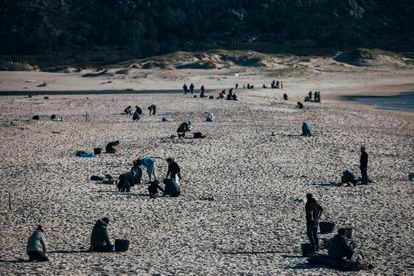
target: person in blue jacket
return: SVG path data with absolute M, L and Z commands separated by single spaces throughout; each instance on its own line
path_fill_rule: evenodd
M 156 170 L 156 164 L 155 159 L 150 157 L 145 156 L 141 156 L 136 162 L 136 165 L 145 167 L 147 171 L 149 179 L 149 182 L 156 181 L 157 181 Z

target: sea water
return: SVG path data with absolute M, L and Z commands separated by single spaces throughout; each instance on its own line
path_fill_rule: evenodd
M 405 93 L 393 96 L 354 96 L 346 97 L 347 99 L 359 102 L 360 103 L 369 105 L 373 105 L 377 108 L 381 109 L 401 111 L 414 112 L 414 92 L 408 92 L 410 93 Z

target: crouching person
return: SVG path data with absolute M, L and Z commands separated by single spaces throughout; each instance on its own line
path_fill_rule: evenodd
M 331 259 L 339 260 L 340 259 L 347 258 L 347 260 L 351 260 L 352 257 L 354 252 L 354 244 L 352 240 L 347 238 L 345 234 L 346 232 L 347 231 L 343 228 L 339 228 L 341 229 L 338 229 L 338 234 L 333 237 L 329 242 L 328 249 L 328 254 Z
M 178 197 L 180 194 L 180 188 L 175 179 L 166 178 L 163 182 L 165 184 L 165 188 L 164 195 L 168 195 L 172 197 Z
M 38 261 L 42 262 L 49 261 L 48 257 L 45 255 L 46 253 L 45 236 L 44 238 L 43 230 L 41 225 L 38 225 L 36 230 L 32 233 L 28 240 L 27 245 L 27 253 L 29 256 L 29 261 Z
M 98 220 L 95 224 L 92 231 L 91 240 L 91 244 L 90 251 L 99 252 L 112 252 L 114 251 L 114 247 L 111 243 L 109 238 L 107 229 L 109 224 L 109 219 L 106 217 L 103 218 Z
M 157 180 L 153 180 L 155 181 L 151 181 L 149 186 L 148 187 L 149 194 L 150 198 L 155 198 L 157 193 L 158 193 L 158 190 L 162 191 L 165 195 L 165 190 L 159 185 L 159 181 Z
M 134 160 L 133 163 L 133 167 L 131 168 L 131 172 L 133 175 L 133 180 L 134 184 L 139 184 L 141 183 L 142 175 L 143 174 L 139 164 L 137 160 Z
M 132 172 L 126 172 L 128 173 L 124 173 L 119 176 L 119 181 L 117 185 L 118 190 L 121 192 L 130 192 L 130 188 L 134 186 L 134 176 Z

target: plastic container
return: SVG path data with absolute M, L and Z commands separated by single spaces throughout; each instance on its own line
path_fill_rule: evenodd
M 330 222 L 326 221 L 325 222 L 321 222 L 319 223 L 320 233 L 323 234 L 332 233 L 334 231 L 335 227 L 335 223 L 334 222 Z
M 116 252 L 120 252 L 127 251 L 129 247 L 129 242 L 130 244 L 129 240 L 125 240 L 117 239 L 115 241 L 115 250 Z

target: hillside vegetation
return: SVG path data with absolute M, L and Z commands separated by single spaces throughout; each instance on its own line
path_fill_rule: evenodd
M 258 1 L 244 0 L 159 0 L 155 1 L 143 0 L 91 0 L 87 1 L 75 0 L 0 0 L 0 55 L 51 55 L 55 58 L 62 57 L 58 62 L 65 64 L 64 60 L 77 60 L 79 52 L 85 53 L 110 49 L 113 54 L 113 61 L 121 60 L 127 57 L 145 57 L 180 50 L 206 50 L 219 48 L 260 50 L 262 43 L 273 46 L 262 48 L 273 52 L 318 49 L 354 49 L 359 47 L 374 48 L 396 51 L 412 51 L 414 41 L 414 2 L 403 0 L 262 0 Z M 200 64 L 201 67 L 209 65 Z

